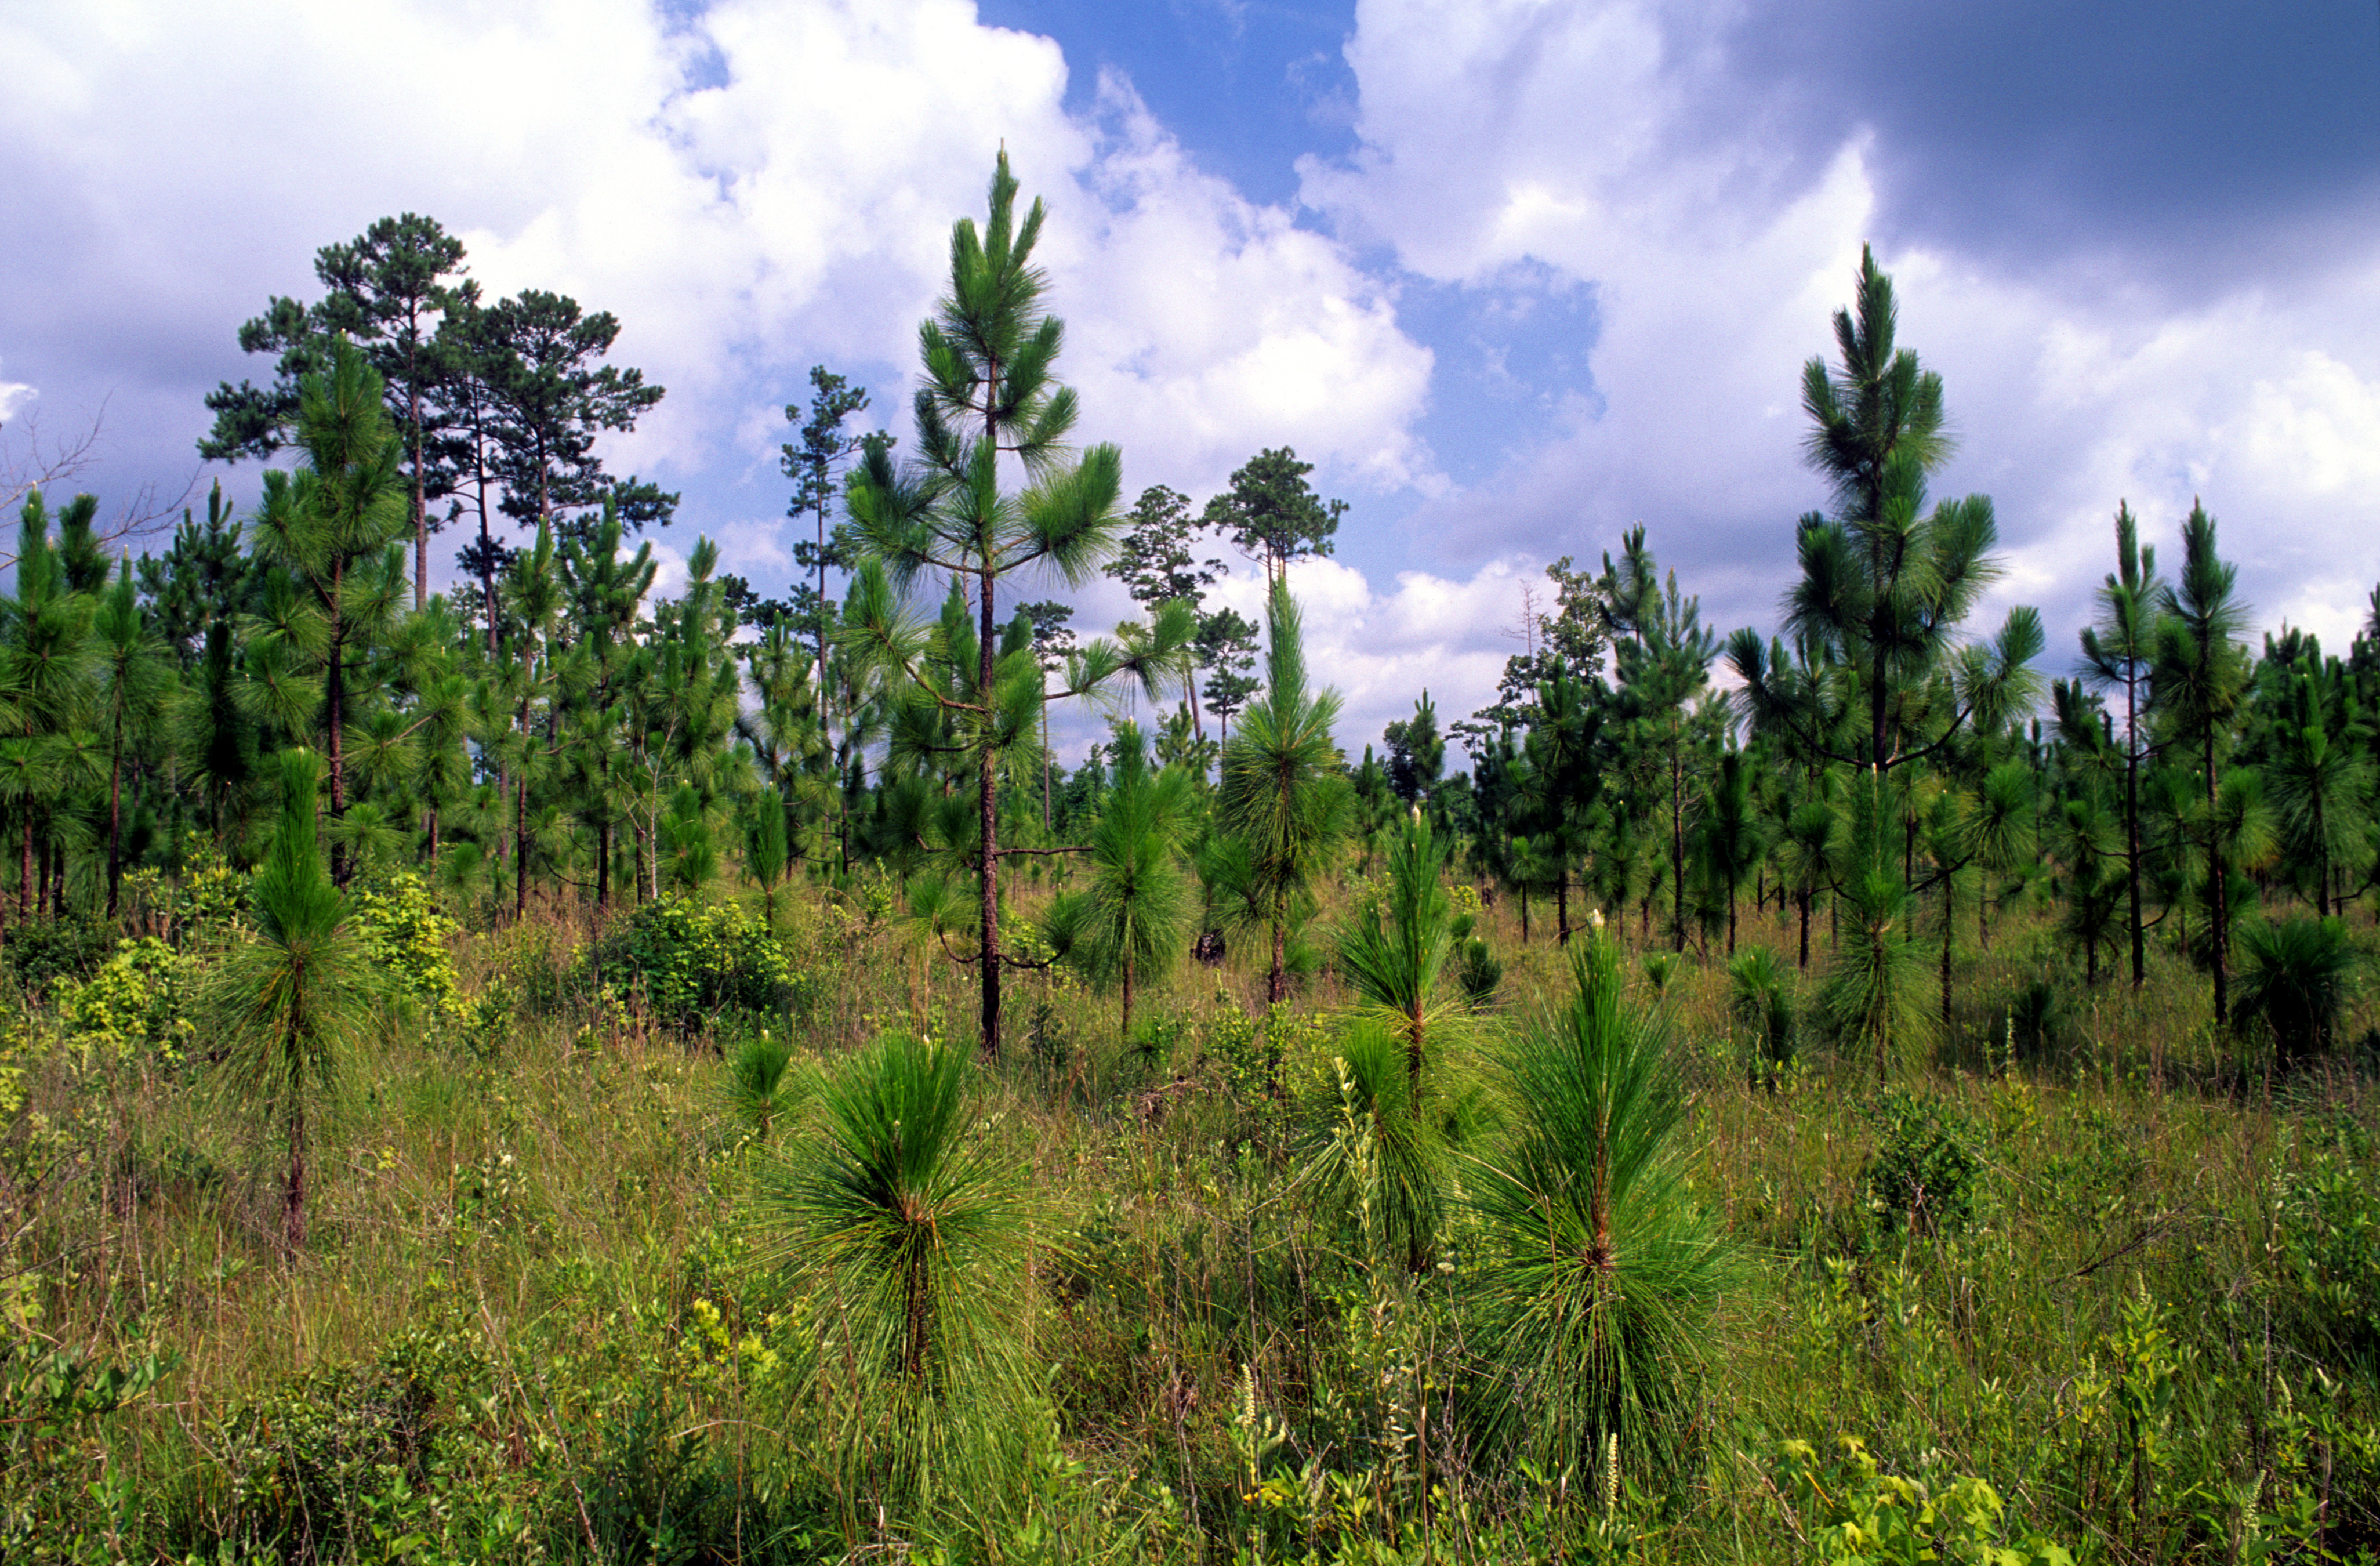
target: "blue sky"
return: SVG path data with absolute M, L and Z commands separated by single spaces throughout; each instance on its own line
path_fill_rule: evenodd
M 1857 0 L 1755 7 L 1731 0 L 1085 4 L 952 0 L 531 0 L 498 14 L 460 0 L 230 0 L 202 8 L 134 0 L 112 7 L 0 7 L 0 45 L 21 68 L 0 114 L 14 156 L 0 173 L 18 241 L 0 256 L 0 459 L 12 472 L 98 426 L 79 483 L 118 508 L 215 480 L 250 494 L 255 469 L 198 470 L 205 389 L 249 373 L 232 333 L 271 293 L 310 293 L 311 252 L 394 211 L 431 212 L 466 238 L 486 287 L 556 286 L 624 321 L 619 355 L 671 388 L 663 407 L 610 455 L 686 494 L 667 559 L 710 533 L 733 569 L 774 586 L 788 562 L 774 447 L 810 363 L 831 363 L 875 387 L 878 414 L 903 429 L 915 322 L 932 302 L 950 221 L 977 210 L 996 145 L 1052 211 L 1045 250 L 1088 435 L 1123 444 L 1130 488 L 1162 481 L 1202 497 L 1260 446 L 1294 445 L 1350 510 L 1339 560 L 1301 574 L 1319 666 L 1348 696 L 1347 743 L 1361 745 L 1428 684 L 1445 713 L 1486 698 L 1528 581 L 1557 555 L 1595 559 L 1636 521 L 1718 625 L 1768 624 L 1791 561 L 1791 519 L 1824 498 L 1800 462 L 1795 383 L 1868 240 L 1902 287 L 1904 341 L 1944 374 L 1961 448 L 1936 490 L 1995 497 L 2009 571 L 1985 617 L 2018 601 L 2045 609 L 2058 673 L 2110 555 L 2109 516 L 2124 498 L 2165 538 L 2196 495 L 2216 514 L 2264 627 L 2289 620 L 2343 644 L 2380 564 L 2380 8 L 2366 4 L 1916 6 Z M 1093 624 L 1126 607 L 1097 586 L 1076 596 Z

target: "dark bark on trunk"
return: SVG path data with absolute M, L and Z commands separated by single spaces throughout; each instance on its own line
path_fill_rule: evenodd
M 2144 988 L 2145 973 L 2138 791 L 2139 754 L 2136 670 L 2133 663 L 2127 662 L 2127 749 L 2126 793 L 2127 869 L 2131 957 L 2132 984 L 2136 991 Z
M 1799 968 L 1806 972 L 1810 958 L 1811 893 L 1805 891 L 1796 893 L 1799 914 Z
M 2220 830 L 2216 815 L 2218 800 L 2215 751 L 2215 725 L 2209 722 L 2204 740 L 2204 759 L 2209 822 L 2207 844 L 2209 908 L 2209 954 L 2212 972 L 2215 1020 L 2219 1026 L 2228 1023 L 2228 901 L 2220 841 Z
M 331 633 L 325 693 L 327 701 L 330 813 L 334 821 L 343 819 L 346 800 L 344 763 L 344 649 L 343 593 L 344 562 L 334 562 L 332 578 Z M 330 867 L 334 885 L 345 888 L 351 873 L 345 843 L 333 843 Z
M 1686 930 L 1684 919 L 1685 897 L 1682 876 L 1683 844 L 1682 824 L 1682 765 L 1678 747 L 1677 736 L 1673 734 L 1670 749 L 1672 823 L 1671 868 L 1673 912 L 1673 951 L 1682 954 L 1685 949 Z
M 115 741 L 111 763 L 109 803 L 109 844 L 105 916 L 112 921 L 117 915 L 121 875 L 121 822 L 122 724 L 120 711 L 115 722 Z
M 285 1246 L 293 1252 L 304 1247 L 307 1240 L 306 1197 L 308 1179 L 306 1120 L 302 1101 L 293 1103 L 288 1123 L 289 1148 L 285 1184 L 284 1234 Z
M 979 832 L 982 856 L 979 898 L 981 993 L 980 1023 L 982 1046 L 989 1058 L 997 1062 L 1001 1052 L 1002 988 L 997 843 L 997 803 L 995 758 L 988 743 L 979 759 L 978 799 Z M 983 582 L 978 692 L 988 711 L 993 699 L 993 658 L 998 628 L 994 622 L 992 582 L 988 569 Z
M 1947 874 L 1942 883 L 1943 896 L 1943 926 L 1940 956 L 1940 1005 L 1941 1020 L 1947 1032 L 1951 1017 L 1951 983 L 1954 929 L 1954 882 Z

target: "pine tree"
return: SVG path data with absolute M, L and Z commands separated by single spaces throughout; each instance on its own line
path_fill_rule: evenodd
M 2203 806 L 2198 832 L 2204 865 L 2208 955 L 2216 1020 L 2219 1026 L 2229 1021 L 2228 954 L 2232 868 L 2227 861 L 2220 815 L 2221 763 L 2248 686 L 2247 649 L 2239 640 L 2249 609 L 2237 596 L 2237 567 L 2218 558 L 2216 522 L 2196 503 L 2183 528 L 2184 561 L 2166 614 L 2157 626 L 2152 702 L 2175 744 L 2198 762 Z
M 868 449 L 849 487 L 850 514 L 879 564 L 862 576 L 867 621 L 856 637 L 895 670 L 907 704 L 928 703 L 954 721 L 977 777 L 976 857 L 981 1047 L 995 1058 L 1001 1047 L 999 778 L 1005 759 L 1048 698 L 1027 637 L 1003 660 L 1001 586 L 1024 573 L 1054 571 L 1073 584 L 1086 580 L 1115 545 L 1122 455 L 1104 443 L 1074 455 L 1065 444 L 1079 414 L 1075 395 L 1051 375 L 1064 331 L 1041 305 L 1047 280 L 1031 261 L 1046 212 L 1037 200 L 1019 224 L 1014 212 L 1018 187 L 1002 152 L 990 184 L 987 225 L 959 219 L 951 244 L 951 290 L 919 333 L 927 381 L 915 396 L 917 455 L 902 470 L 880 445 Z M 925 646 L 902 633 L 893 593 L 929 573 L 945 574 L 975 608 L 974 663 L 953 696 L 919 667 Z M 1160 633 L 1138 660 L 1101 643 L 1074 660 L 1067 696 L 1102 682 L 1129 664 L 1152 674 L 1177 661 L 1190 633 L 1186 614 L 1161 618 Z M 1003 464 L 1020 465 L 1028 481 L 1021 493 L 1002 490 Z
M 1223 751 L 1218 812 L 1220 825 L 1245 844 L 1251 904 L 1260 909 L 1271 937 L 1267 1001 L 1277 1005 L 1286 997 L 1286 945 L 1292 901 L 1321 873 L 1331 849 L 1348 827 L 1353 796 L 1331 733 L 1342 702 L 1336 690 L 1309 690 L 1298 610 L 1284 582 L 1276 577 L 1271 593 L 1267 689 L 1246 711 L 1238 734 Z

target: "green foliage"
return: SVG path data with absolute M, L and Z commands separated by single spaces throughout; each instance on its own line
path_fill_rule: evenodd
M 1694 1467 L 1700 1372 L 1711 1348 L 1711 1316 L 1742 1276 L 1741 1259 L 1686 1184 L 1684 1147 L 1676 1135 L 1685 1113 L 1684 1093 L 1661 1031 L 1622 1004 L 1615 943 L 1599 933 L 1573 944 L 1571 995 L 1536 1023 L 1506 1060 L 1517 1134 L 1513 1147 L 1480 1170 L 1472 1192 L 1488 1246 L 1481 1271 L 1486 1347 L 1506 1403 L 1501 1423 L 1543 1472 L 1580 1496 L 1597 1494 L 1615 1473 L 1654 1492 L 1675 1487 Z
M 1729 962 L 1731 1014 L 1750 1034 L 1754 1044 L 1755 1074 L 1769 1075 L 1792 1063 L 1795 1050 L 1793 1004 L 1781 962 L 1767 947 L 1747 947 Z
M 1907 937 L 1906 926 L 1915 914 L 1915 898 L 1895 870 L 1874 865 L 1844 889 L 1844 939 L 1838 947 L 1821 1002 L 1828 1020 L 1847 1049 L 1871 1055 L 1880 1082 L 1914 1042 L 1930 1038 L 1933 1025 L 1925 992 L 1925 965 L 1922 953 Z
M 1319 877 L 1329 850 L 1348 830 L 1354 799 L 1330 731 L 1341 707 L 1336 690 L 1309 691 L 1298 609 L 1284 582 L 1275 581 L 1269 604 L 1269 682 L 1263 697 L 1250 706 L 1222 756 L 1218 822 L 1243 847 L 1236 863 L 1244 929 L 1260 922 L 1269 928 L 1274 949 L 1267 999 L 1277 1005 L 1285 997 L 1292 903 Z
M 949 1481 L 951 1465 L 965 1462 L 976 1424 L 1018 1392 L 1017 1330 L 1026 1304 L 1024 1263 L 1032 1224 L 1015 1170 L 979 1134 L 968 1089 L 970 1069 L 965 1051 L 892 1034 L 842 1062 L 819 1089 L 822 1123 L 817 1138 L 791 1155 L 777 1199 L 793 1226 L 797 1266 L 820 1293 L 817 1395 L 841 1412 L 833 1423 L 841 1469 L 880 1496 L 903 1496 Z
M 200 969 L 199 960 L 177 952 L 153 936 L 123 941 L 87 981 L 63 983 L 54 998 L 68 1048 L 111 1059 L 143 1054 L 168 1064 L 181 1062 L 199 1034 L 188 1011 Z
M 1881 1223 L 1888 1232 L 1908 1227 L 1925 1235 L 1962 1229 L 1973 1219 L 1984 1170 L 1980 1135 L 1964 1114 L 1941 1098 L 1892 1088 L 1881 1093 L 1865 1113 L 1876 1132 L 1877 1143 L 1862 1172 L 1862 1184 Z
M 244 1110 L 273 1126 L 287 1146 L 283 1212 L 285 1239 L 293 1248 L 304 1244 L 310 1107 L 333 1081 L 341 1062 L 360 1045 L 381 980 L 351 923 L 348 904 L 323 868 L 315 833 L 317 763 L 310 752 L 292 749 L 282 757 L 283 810 L 271 849 L 253 883 L 257 939 L 233 948 L 207 977 L 202 992 L 209 1036 L 224 1040 L 223 1087 Z
M 1457 963 L 1456 979 L 1467 1003 L 1477 1011 L 1493 1006 L 1505 977 L 1503 965 L 1496 958 L 1484 937 L 1475 933 L 1477 916 L 1475 889 L 1460 886 L 1457 890 L 1458 906 L 1462 893 L 1468 892 L 1475 905 L 1471 911 L 1458 912 L 1451 929 Z
M 462 927 L 444 911 L 419 874 L 402 870 L 354 888 L 348 896 L 355 931 L 370 963 L 391 992 L 416 1000 L 441 1020 L 459 1020 L 467 1014 L 451 948 Z
M 237 1544 L 297 1560 L 359 1558 L 427 1524 L 412 1548 L 425 1551 L 443 1510 L 451 1517 L 459 1498 L 487 1501 L 501 1493 L 504 1455 L 474 1429 L 487 1414 L 488 1367 L 453 1329 L 418 1329 L 398 1334 L 370 1360 L 325 1366 L 289 1378 L 223 1412 L 210 1431 L 212 1472 L 203 1474 L 201 1496 L 238 1520 Z
M 61 980 L 82 980 L 91 977 L 113 947 L 112 931 L 97 919 L 61 918 L 18 924 L 8 930 L 5 947 L 0 947 L 0 961 L 21 987 L 37 994 L 46 993 Z
M 1327 1101 L 1319 1109 L 1306 1175 L 1344 1206 L 1369 1256 L 1421 1274 L 1432 1265 L 1449 1184 L 1448 1151 L 1439 1121 L 1417 1101 L 1401 1035 L 1374 1018 L 1362 1018 L 1350 1027 L 1331 1062 L 1335 1082 L 1325 1085 Z
M 1417 1111 L 1427 1090 L 1432 1038 L 1454 1014 L 1439 983 L 1453 947 L 1451 903 L 1440 880 L 1447 858 L 1425 820 L 1408 822 L 1389 849 L 1386 910 L 1376 903 L 1364 907 L 1339 941 L 1339 965 L 1369 1016 L 1393 1028 L 1405 1049 L 1411 1099 Z
M 758 1135 L 765 1139 L 792 1099 L 796 1084 L 789 1070 L 794 1057 L 789 1041 L 778 1038 L 771 1029 L 765 1027 L 742 1035 L 728 1056 L 727 1095 L 732 1109 Z
M 2362 1363 L 2369 1378 L 2380 1350 L 2380 1156 L 2376 1156 L 2374 1134 L 2350 1120 L 2342 1120 L 2336 1133 L 2310 1147 L 2301 1165 L 2284 1173 L 2277 1208 L 2277 1253 L 2297 1327 L 2315 1354 L 2337 1364 Z
M 640 1004 L 659 1024 L 677 1029 L 699 1028 L 730 1009 L 772 1015 L 798 1013 L 809 1003 L 814 981 L 792 966 L 783 946 L 751 913 L 733 904 L 709 904 L 682 894 L 670 894 L 642 904 L 610 928 L 589 950 L 588 961 L 606 992 L 622 1001 Z
M 2239 946 L 2246 964 L 2240 980 L 2235 1016 L 2242 1026 L 2268 1028 L 2282 1061 L 2298 1062 L 2326 1051 L 2365 959 L 2351 942 L 2342 919 L 2296 917 L 2250 925 L 2240 932 Z
M 1964 1561 L 1975 1566 L 2073 1566 L 2075 1556 L 2035 1531 L 2015 1532 L 2004 1500 L 1986 1481 L 1968 1475 L 1935 1480 L 1888 1472 L 1862 1438 L 1848 1435 L 1839 1439 L 1840 1456 L 1823 1460 L 1809 1441 L 1785 1441 L 1776 1466 L 1779 1490 L 1791 1500 L 1802 1519 L 1801 1532 L 1811 1542 L 1811 1560 L 1845 1566 L 1916 1566 L 1937 1561 Z

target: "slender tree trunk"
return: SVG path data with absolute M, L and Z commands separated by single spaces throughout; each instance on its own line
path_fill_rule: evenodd
M 2144 934 L 2140 864 L 2141 856 L 2138 794 L 2139 744 L 2137 727 L 2137 674 L 2135 662 L 2127 662 L 2127 749 L 2126 793 L 2127 870 L 2131 977 L 2135 991 L 2143 989 L 2145 981 Z
M 1811 893 L 1804 889 L 1795 894 L 1799 914 L 1799 955 L 1798 967 L 1805 972 L 1810 961 Z
M 427 548 L 426 499 L 422 470 L 422 434 L 419 412 L 419 378 L 414 373 L 408 352 L 408 419 L 412 440 L 412 504 L 416 548 L 415 608 L 418 613 L 425 605 L 427 589 L 426 552 Z
M 331 626 L 325 694 L 328 722 L 327 749 L 331 818 L 335 821 L 343 819 L 346 802 L 344 763 L 344 654 L 343 590 L 344 562 L 334 561 L 332 573 Z M 344 888 L 349 880 L 350 868 L 346 845 L 342 841 L 332 844 L 331 867 L 334 885 Z
M 105 913 L 112 921 L 117 915 L 121 872 L 121 813 L 122 719 L 120 709 L 115 717 L 115 732 L 112 751 L 109 801 L 108 886 Z
M 527 771 L 525 767 L 516 784 L 516 842 L 517 846 L 514 915 L 516 925 L 525 919 L 530 845 L 530 832 L 526 814 Z
M 1671 734 L 1670 760 L 1672 819 L 1671 868 L 1673 912 L 1673 950 L 1682 954 L 1685 949 L 1686 930 L 1684 919 L 1685 897 L 1682 876 L 1683 844 L 1682 837 L 1682 764 L 1678 747 L 1678 735 Z
M 995 621 L 993 565 L 987 550 L 981 587 L 978 699 L 983 704 L 987 731 L 978 765 L 978 814 L 982 859 L 979 895 L 981 991 L 981 1036 L 983 1050 L 995 1062 L 1000 1058 L 1002 989 L 998 858 L 996 767 L 989 729 L 994 698 L 994 657 L 999 631 Z
M 305 1208 L 308 1177 L 306 1117 L 302 1099 L 293 1099 L 287 1128 L 289 1149 L 285 1182 L 284 1232 L 285 1247 L 294 1252 L 305 1247 L 308 1233 Z
M 1135 965 L 1128 956 L 1123 962 L 1122 973 L 1122 1007 L 1120 1027 L 1120 1047 L 1128 1050 L 1131 1044 L 1132 1020 L 1134 999 Z
M 1735 956 L 1737 928 L 1737 894 L 1734 885 L 1730 882 L 1728 893 L 1728 916 L 1726 954 L 1730 961 Z
M 1278 1006 L 1286 997 L 1285 975 L 1286 901 L 1284 896 L 1277 899 L 1271 928 L 1271 965 L 1268 979 L 1268 1002 Z
M 1555 882 L 1558 921 L 1558 946 L 1566 946 L 1572 933 L 1568 914 L 1568 865 L 1564 864 Z
M 20 853 L 19 923 L 30 922 L 34 916 L 34 899 L 38 895 L 40 884 L 35 869 L 33 812 L 29 803 L 24 813 L 21 830 Z
M 2216 725 L 2209 721 L 2204 743 L 2208 829 L 2207 847 L 2209 909 L 2209 951 L 2212 971 L 2215 1020 L 2219 1026 L 2228 1023 L 2228 901 L 2220 839 L 2220 826 L 2216 814 L 2218 802 L 2215 753 Z
M 1941 1021 L 1947 1032 L 1951 1019 L 1951 984 L 1955 908 L 1954 880 L 1946 874 L 1943 880 L 1942 939 L 1939 964 Z

